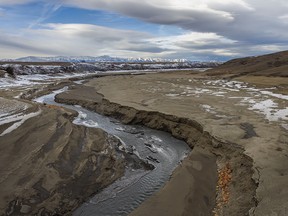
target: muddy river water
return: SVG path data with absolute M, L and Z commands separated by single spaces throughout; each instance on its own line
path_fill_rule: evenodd
M 73 215 L 77 216 L 112 215 L 127 215 L 136 208 L 146 199 L 162 187 L 168 180 L 173 171 L 176 167 L 191 150 L 185 142 L 174 138 L 170 134 L 137 125 L 124 125 L 116 120 L 90 111 L 79 106 L 73 106 L 56 103 L 54 100 L 55 95 L 67 89 L 62 89 L 34 100 L 37 102 L 60 106 L 75 110 L 79 113 L 77 118 L 75 118 L 74 123 L 79 125 L 83 125 L 87 127 L 93 127 L 100 128 L 121 140 L 125 149 L 145 160 L 149 161 L 155 167 L 152 171 L 136 170 L 127 167 L 125 175 L 108 187 L 97 194 L 84 204 L 74 211 Z

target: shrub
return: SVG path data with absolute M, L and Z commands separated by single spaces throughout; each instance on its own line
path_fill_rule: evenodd
M 13 78 L 16 78 L 16 76 L 14 72 L 14 68 L 10 66 L 6 68 L 6 71 L 9 75 L 10 76 Z

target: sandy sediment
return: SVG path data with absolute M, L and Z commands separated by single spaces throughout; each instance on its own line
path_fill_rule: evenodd
M 211 215 L 215 204 L 215 200 L 217 177 L 216 156 L 196 147 L 192 152 L 176 169 L 173 173 L 172 177 L 168 183 L 158 192 L 153 196 L 143 203 L 140 207 L 133 211 L 130 215 L 133 216 L 160 215 L 174 216 L 177 215 Z

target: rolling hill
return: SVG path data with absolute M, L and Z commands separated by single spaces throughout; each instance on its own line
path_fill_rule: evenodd
M 207 75 L 214 76 L 212 75 L 235 76 L 251 75 L 260 76 L 269 76 L 288 77 L 288 50 L 280 52 L 259 56 L 248 57 L 230 60 L 223 64 L 213 69 L 207 71 Z

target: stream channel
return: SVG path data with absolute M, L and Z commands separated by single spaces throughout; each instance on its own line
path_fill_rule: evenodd
M 114 119 L 95 113 L 76 105 L 74 106 L 56 103 L 54 100 L 55 95 L 67 90 L 67 86 L 63 89 L 55 91 L 50 94 L 35 99 L 36 102 L 60 106 L 75 110 L 79 114 L 72 123 L 89 127 L 101 128 L 109 134 L 114 136 L 121 140 L 126 149 L 131 149 L 132 152 L 144 160 L 148 160 L 155 168 L 150 171 L 127 169 L 124 176 L 94 196 L 88 201 L 75 210 L 73 216 L 107 216 L 105 215 L 114 216 L 127 215 L 140 205 L 143 201 L 149 197 L 162 187 L 169 179 L 173 171 L 191 150 L 186 143 L 173 137 L 168 133 L 151 129 L 137 125 L 125 125 Z

